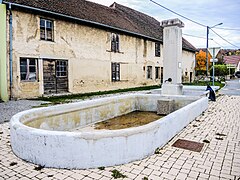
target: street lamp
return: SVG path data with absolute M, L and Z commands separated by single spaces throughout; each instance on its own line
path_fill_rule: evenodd
M 207 26 L 207 38 L 206 51 L 206 74 L 208 78 L 208 46 L 209 36 L 208 38 L 209 34 L 209 29 L 210 29 L 223 24 L 224 23 L 220 23 L 218 24 L 217 24 L 211 27 Z

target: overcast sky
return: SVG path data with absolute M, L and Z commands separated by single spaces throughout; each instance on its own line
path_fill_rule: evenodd
M 213 30 L 225 39 L 231 43 L 236 46 L 233 46 L 220 38 L 216 35 L 210 30 L 209 39 L 209 47 L 220 47 L 224 49 L 240 49 L 240 0 L 188 0 L 184 1 L 176 0 L 153 0 L 156 2 L 178 13 L 191 19 L 207 26 L 211 27 L 219 23 L 224 23 L 217 28 L 223 28 L 238 29 L 236 30 L 226 30 L 214 28 Z M 115 2 L 121 4 L 139 11 L 149 15 L 155 18 L 159 21 L 174 18 L 179 18 L 184 22 L 185 26 L 183 29 L 183 34 L 188 34 L 182 36 L 185 38 L 193 45 L 198 48 L 202 48 L 206 47 L 206 27 L 202 27 L 172 13 L 155 4 L 149 0 L 88 0 L 102 4 L 108 6 Z M 190 35 L 202 37 L 203 38 L 198 38 L 189 36 Z

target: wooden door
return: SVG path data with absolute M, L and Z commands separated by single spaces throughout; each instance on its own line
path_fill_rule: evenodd
M 43 60 L 43 78 L 44 90 L 44 94 L 50 94 L 57 93 L 56 84 L 56 69 L 55 60 Z
M 56 63 L 56 89 L 57 93 L 61 93 L 68 92 L 68 61 L 66 60 L 57 60 Z
M 44 94 L 54 94 L 68 92 L 68 73 L 67 68 L 68 70 L 68 65 L 67 60 L 52 60 L 46 59 L 48 60 L 43 60 L 43 78 L 44 90 Z

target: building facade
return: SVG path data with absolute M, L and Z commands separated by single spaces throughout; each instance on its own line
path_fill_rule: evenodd
M 1 52 L 6 55 L 1 55 L 1 75 L 0 79 L 1 91 L 1 98 L 6 100 L 6 95 L 15 98 L 28 98 L 51 94 L 66 93 L 80 93 L 118 89 L 151 85 L 156 85 L 162 83 L 163 61 L 164 56 L 162 53 L 162 29 L 156 20 L 144 14 L 121 5 L 115 3 L 109 7 L 102 6 L 91 2 L 84 1 L 79 5 L 88 12 L 79 15 L 77 11 L 70 15 L 68 13 L 71 9 L 66 8 L 65 10 L 51 9 L 51 3 L 47 4 L 42 4 L 35 1 L 2 1 L 1 8 L 5 10 L 5 15 L 1 15 L 1 25 L 5 24 L 6 29 L 1 29 L 1 42 L 5 42 L 5 47 L 1 47 Z M 194 54 L 196 49 L 184 39 L 183 44 L 183 63 L 182 68 L 184 81 L 192 81 L 194 77 L 195 58 Z M 129 17 L 125 20 L 120 16 L 124 15 Z M 90 11 L 94 8 L 95 14 Z M 150 29 L 145 29 L 148 24 Z M 71 0 L 67 3 L 75 3 Z M 108 14 L 109 18 L 103 15 Z M 87 13 L 91 13 L 88 18 Z

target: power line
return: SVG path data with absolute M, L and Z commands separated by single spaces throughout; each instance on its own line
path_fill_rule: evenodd
M 193 20 L 178 13 L 162 5 L 158 3 L 153 0 L 150 0 L 150 1 L 159 6 L 177 15 L 194 23 L 201 26 L 206 27 L 212 30 L 215 34 L 228 43 L 233 46 L 238 48 L 240 47 L 238 47 L 227 40 L 214 31 L 213 29 L 205 25 Z M 223 28 L 226 29 L 228 28 Z
M 210 28 L 213 33 L 214 33 L 222 39 L 231 45 L 239 49 L 239 47 L 233 44 L 227 40 L 217 33 L 212 29 Z
M 206 27 L 207 27 L 207 26 L 198 22 L 184 16 L 166 7 L 152 0 L 150 0 L 150 1 L 159 6 L 177 15 L 190 21 L 201 26 Z
M 210 39 L 221 47 L 222 45 L 217 42 L 213 39 Z
M 206 37 L 202 37 L 194 35 L 188 34 L 183 33 L 183 35 L 197 38 L 204 39 L 208 39 Z M 211 40 L 215 43 L 222 47 L 222 45 L 215 41 L 213 38 L 209 38 L 209 40 Z
M 183 33 L 183 35 L 197 38 L 206 39 L 208 39 L 206 37 L 202 37 L 194 35 L 188 34 Z
M 213 27 L 217 29 L 227 30 L 240 31 L 240 29 L 230 28 L 225 28 L 217 27 Z

